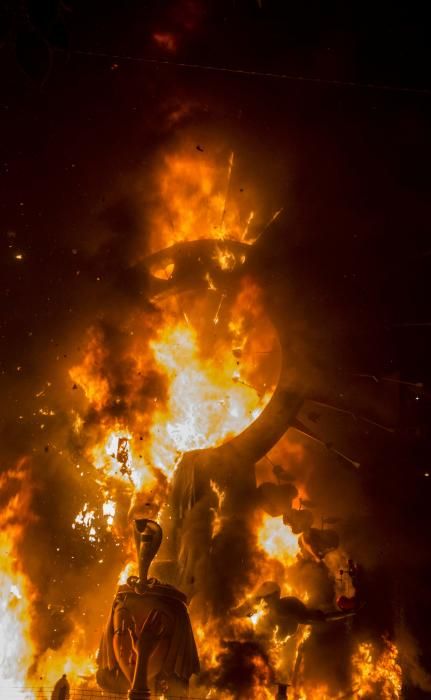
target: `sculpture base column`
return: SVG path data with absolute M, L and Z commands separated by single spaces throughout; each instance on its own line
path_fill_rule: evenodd
M 128 693 L 128 700 L 150 700 L 151 696 L 151 694 L 149 690 L 135 690 L 131 689 Z

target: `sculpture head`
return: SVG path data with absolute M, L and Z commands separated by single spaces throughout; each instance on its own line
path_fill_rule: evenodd
M 268 603 L 279 600 L 281 595 L 281 589 L 278 583 L 271 581 L 266 581 L 261 584 L 254 594 L 254 598 L 257 600 L 263 600 Z
M 139 578 L 141 583 L 145 583 L 148 578 L 148 571 L 150 566 L 160 547 L 162 539 L 162 530 L 159 524 L 153 520 L 145 519 L 134 519 L 134 535 L 138 558 Z

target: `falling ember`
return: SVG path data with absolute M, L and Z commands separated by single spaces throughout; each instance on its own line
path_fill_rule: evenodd
M 265 232 L 270 226 L 273 222 L 277 220 L 283 210 L 282 208 L 281 208 L 274 213 L 263 229 L 254 239 L 249 242 L 254 243 L 265 233 Z
M 255 216 L 255 215 L 254 211 L 251 211 L 247 219 L 246 225 L 243 232 L 242 239 L 243 241 L 247 241 L 249 228 Z
M 216 313 L 213 319 L 214 326 L 215 324 L 216 326 L 219 322 L 220 318 L 220 313 L 222 305 L 226 297 L 224 294 L 222 294 L 217 309 Z
M 288 566 L 294 563 L 299 552 L 298 536 L 293 534 L 289 526 L 284 524 L 282 516 L 278 517 L 272 517 L 265 514 L 258 531 L 258 544 L 266 553 L 270 557 L 278 560 L 286 566 Z
M 211 277 L 209 273 L 208 272 L 205 276 L 205 278 L 208 283 L 208 290 L 213 291 L 217 291 L 217 288 Z
M 234 152 L 231 152 L 228 163 L 227 180 L 226 191 L 225 196 L 224 205 L 221 218 L 220 227 L 222 229 L 224 222 L 228 200 L 231 183 L 233 165 L 234 163 Z

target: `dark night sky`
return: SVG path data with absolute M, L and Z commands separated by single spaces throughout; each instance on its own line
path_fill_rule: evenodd
M 374 446 L 378 451 L 363 478 L 382 538 L 406 543 L 419 554 L 410 559 L 403 544 L 389 576 L 402 582 L 405 615 L 431 669 L 426 618 L 431 619 L 431 568 L 425 554 L 429 545 L 431 480 L 422 476 L 430 468 L 431 326 L 429 276 L 431 254 L 429 193 L 431 152 L 429 67 L 431 58 L 424 3 L 320 2 L 294 3 L 278 1 L 226 0 L 210 2 L 71 2 L 56 16 L 49 11 L 58 3 L 6 3 L 0 49 L 0 236 L 1 258 L 0 297 L 0 367 L 4 413 L 2 432 L 16 420 L 49 364 L 61 375 L 91 319 L 102 314 L 106 294 L 116 290 L 126 297 L 134 291 L 128 270 L 138 239 L 145 237 L 145 226 L 136 220 L 133 195 L 124 195 L 131 174 L 151 170 L 159 148 L 173 137 L 163 125 L 167 112 L 182 103 L 196 105 L 190 127 L 202 141 L 213 131 L 235 152 L 276 206 L 285 205 L 285 230 L 276 232 L 263 246 L 271 274 L 289 277 L 301 311 L 313 325 L 325 320 L 325 341 L 354 371 L 426 383 L 418 402 L 410 389 L 403 389 L 396 435 Z M 351 87 L 178 67 L 108 58 L 113 54 L 342 81 L 408 87 L 411 91 Z M 154 44 L 154 32 L 173 32 L 179 45 L 173 56 Z M 43 43 L 32 52 L 25 34 L 30 27 Z M 49 73 L 43 70 L 48 45 L 52 62 Z M 407 697 L 427 697 L 413 689 Z M 18 61 L 14 49 L 24 43 Z

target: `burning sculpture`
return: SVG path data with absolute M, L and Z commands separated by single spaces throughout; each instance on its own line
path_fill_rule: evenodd
M 162 549 L 161 561 L 155 565 L 162 569 L 172 585 L 179 586 L 197 608 L 203 600 L 206 612 L 199 615 L 230 620 L 233 636 L 240 640 L 244 635 L 235 621 L 244 616 L 253 619 L 257 601 L 266 602 L 266 634 L 272 639 L 274 635 L 287 639 L 296 636 L 300 626 L 344 619 L 354 614 L 355 605 L 344 611 L 325 611 L 309 608 L 297 597 L 281 597 L 280 584 L 273 583 L 274 591 L 262 593 L 262 587 L 245 606 L 237 607 L 239 593 L 247 586 L 244 576 L 222 576 L 229 547 L 235 548 L 250 529 L 254 510 L 261 509 L 273 518 L 283 516 L 285 529 L 301 535 L 298 544 L 310 565 L 318 567 L 327 553 L 337 549 L 340 541 L 335 530 L 319 530 L 312 527 L 313 519 L 312 508 L 293 507 L 298 491 L 283 468 L 275 465 L 273 471 L 279 484 L 264 482 L 256 489 L 255 464 L 266 455 L 291 425 L 305 432 L 297 417 L 306 396 L 306 389 L 296 377 L 292 348 L 282 327 L 277 329 L 281 350 L 281 369 L 275 392 L 259 417 L 237 435 L 218 446 L 184 452 L 172 478 L 168 507 L 162 515 L 163 525 L 169 535 Z M 247 274 L 248 245 L 225 241 L 201 240 L 176 245 L 147 259 L 144 266 L 152 298 L 157 299 L 195 289 L 206 289 L 210 278 L 212 288 L 222 290 L 222 302 Z M 248 544 L 238 555 L 254 558 L 252 549 Z M 157 271 L 161 269 L 169 271 L 164 280 Z M 207 533 L 206 537 L 197 536 L 198 529 Z M 261 639 L 264 649 L 272 646 Z M 214 523 L 214 513 L 218 513 L 218 523 Z M 236 641 L 236 649 L 240 648 L 241 641 Z
M 309 489 L 305 473 L 288 450 L 303 446 L 285 435 L 290 427 L 320 443 L 355 475 L 358 464 L 320 440 L 306 427 L 307 401 L 324 402 L 323 384 L 315 375 L 316 362 L 306 363 L 283 298 L 264 271 L 250 216 L 242 218 L 241 235 L 230 241 L 226 215 L 216 232 L 199 230 L 196 241 L 169 226 L 159 240 L 167 247 L 146 258 L 135 269 L 138 286 L 135 303 L 115 309 L 93 327 L 83 356 L 70 370 L 74 401 L 68 446 L 72 446 L 71 470 L 78 482 L 70 520 L 78 554 L 86 550 L 92 558 L 87 581 L 78 573 L 81 597 L 67 608 L 47 598 L 49 616 L 70 621 L 77 641 L 72 648 L 65 636 L 57 645 L 55 655 L 39 654 L 38 667 L 49 668 L 52 680 L 66 669 L 72 683 L 94 688 L 93 655 L 101 634 L 94 604 L 94 584 L 105 601 L 104 616 L 123 571 L 99 651 L 97 681 L 106 691 L 129 692 L 132 700 L 146 697 L 151 692 L 181 696 L 190 682 L 194 696 L 209 697 L 215 693 L 225 700 L 264 700 L 272 696 L 275 681 L 281 692 L 290 684 L 299 699 L 337 697 L 357 684 L 373 692 L 390 665 L 400 684 L 396 647 L 384 650 L 366 641 L 354 654 L 355 636 L 349 635 L 345 677 L 330 684 L 332 670 L 309 682 L 308 658 L 317 659 L 313 644 L 325 635 L 346 641 L 361 602 L 359 569 L 343 550 L 343 532 Z M 0 582 L 7 598 L 13 590 L 13 606 L 28 622 L 30 594 L 11 568 Z M 127 519 L 131 500 L 139 567 L 138 575 L 130 576 L 136 558 L 128 552 Z M 11 497 L 9 529 L 19 543 L 14 501 Z M 383 699 L 400 697 L 394 679 Z M 23 667 L 30 668 L 33 647 L 28 643 Z M 14 480 L 28 485 L 25 469 Z M 180 168 L 181 180 L 194 169 Z M 21 637 L 31 638 L 26 626 L 22 627 Z M 195 640 L 201 664 L 199 676 Z
M 130 687 L 130 698 L 143 698 L 149 689 L 179 694 L 187 688 L 190 676 L 198 670 L 197 655 L 185 604 L 190 599 L 198 638 L 202 646 L 202 632 L 198 620 L 207 620 L 212 625 L 223 624 L 224 630 L 214 631 L 214 637 L 228 636 L 216 652 L 220 660 L 233 652 L 238 659 L 249 653 L 250 638 L 265 656 L 266 676 L 257 681 L 261 691 L 256 690 L 255 670 L 241 681 L 244 690 L 232 690 L 233 697 L 257 697 L 276 675 L 283 683 L 296 682 L 301 649 L 307 637 L 302 631 L 309 626 L 350 618 L 357 610 L 357 600 L 350 564 L 344 579 L 343 591 L 349 593 L 327 601 L 324 611 L 316 606 L 307 606 L 298 596 L 286 595 L 286 581 L 279 571 L 277 582 L 249 575 L 259 546 L 267 546 L 250 538 L 257 512 L 265 513 L 271 522 L 281 517 L 281 528 L 295 540 L 296 551 L 315 575 L 322 575 L 324 558 L 340 546 L 336 530 L 313 527 L 313 503 L 301 498 L 289 472 L 279 465 L 272 465 L 274 481 L 264 481 L 256 487 L 255 465 L 269 453 L 290 426 L 309 434 L 297 418 L 308 392 L 295 371 L 295 352 L 284 328 L 273 314 L 281 352 L 281 364 L 275 391 L 257 418 L 237 434 L 215 446 L 185 450 L 171 475 L 166 507 L 162 510 L 161 521 L 167 536 L 162 545 L 160 528 L 153 520 L 135 519 L 135 534 L 139 563 L 139 577 L 129 577 L 125 586 L 119 588 L 100 649 L 98 681 L 103 688 L 118 691 Z M 217 289 L 221 294 L 221 305 L 248 277 L 250 266 L 250 247 L 239 242 L 200 240 L 175 245 L 148 258 L 142 268 L 152 300 L 158 300 L 183 293 Z M 161 585 L 156 579 L 147 579 L 149 561 L 161 546 L 160 555 L 153 567 L 169 583 Z M 119 436 L 116 458 L 121 465 L 130 464 L 127 440 Z M 231 550 L 244 560 L 244 570 L 233 567 L 228 577 L 224 572 Z M 229 685 L 215 675 L 211 684 Z M 157 506 L 146 502 L 146 510 L 152 507 L 152 518 L 157 512 Z M 336 600 L 341 601 L 338 612 L 332 608 Z M 219 323 L 220 304 L 213 322 Z M 246 597 L 246 602 L 238 606 L 241 595 Z M 130 465 L 126 476 L 134 478 Z
M 150 697 L 150 690 L 154 693 L 167 691 L 171 694 L 177 695 L 186 693 L 190 676 L 200 670 L 196 648 L 186 606 L 186 598 L 180 591 L 153 578 L 148 578 L 149 567 L 160 546 L 162 539 L 162 530 L 155 521 L 144 519 L 134 520 L 134 533 L 139 565 L 139 577 L 129 577 L 126 585 L 120 587 L 116 595 L 109 621 L 101 642 L 98 661 L 99 667 L 97 678 L 100 685 L 107 690 L 117 692 L 130 688 L 129 694 L 130 700 L 144 700 Z
M 266 613 L 267 623 L 282 638 L 287 638 L 297 633 L 299 626 L 340 620 L 350 616 L 355 613 L 343 613 L 339 611 L 324 612 L 318 609 L 309 609 L 299 598 L 291 596 L 281 597 L 280 587 L 276 582 L 267 581 L 262 584 L 251 600 L 236 610 L 235 613 L 240 616 L 246 615 L 250 617 L 260 610 Z M 265 610 L 259 607 L 262 600 L 265 604 Z

